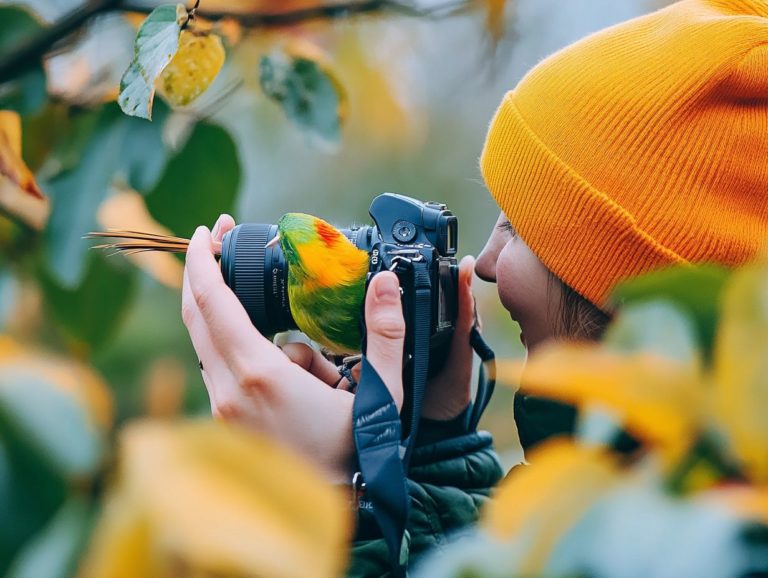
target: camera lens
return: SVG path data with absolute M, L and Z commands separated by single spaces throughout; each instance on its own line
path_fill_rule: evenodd
M 288 268 L 282 251 L 278 242 L 270 247 L 265 246 L 278 235 L 277 225 L 267 224 L 241 224 L 229 231 L 222 240 L 221 269 L 225 281 L 244 307 L 255 327 L 264 335 L 272 335 L 278 332 L 297 328 L 290 311 L 287 280 Z

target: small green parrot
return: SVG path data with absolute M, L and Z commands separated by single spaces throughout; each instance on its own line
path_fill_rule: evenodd
M 285 256 L 288 268 L 288 291 L 291 313 L 299 329 L 312 339 L 335 354 L 353 354 L 360 351 L 361 337 L 359 322 L 365 294 L 365 286 L 369 265 L 369 256 L 367 252 L 356 247 L 336 228 L 319 218 L 301 213 L 287 213 L 278 222 L 278 241 Z

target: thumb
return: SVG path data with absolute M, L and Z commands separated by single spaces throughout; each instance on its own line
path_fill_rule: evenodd
M 396 404 L 399 412 L 403 404 L 402 361 L 405 332 L 405 323 L 403 318 L 399 282 L 397 276 L 390 272 L 381 272 L 374 276 L 369 285 L 365 303 L 365 315 L 367 338 L 367 348 L 366 357 L 385 383 Z

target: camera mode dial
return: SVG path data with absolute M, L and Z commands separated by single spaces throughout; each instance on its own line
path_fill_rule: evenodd
M 396 240 L 402 243 L 408 243 L 414 240 L 417 235 L 417 227 L 412 223 L 405 220 L 399 220 L 393 225 L 392 234 Z

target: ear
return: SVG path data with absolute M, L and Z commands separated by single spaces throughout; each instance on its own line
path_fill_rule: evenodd
M 768 100 L 768 42 L 752 48 L 745 56 L 732 72 L 724 84 L 728 95 L 737 100 L 743 101 L 762 100 Z

